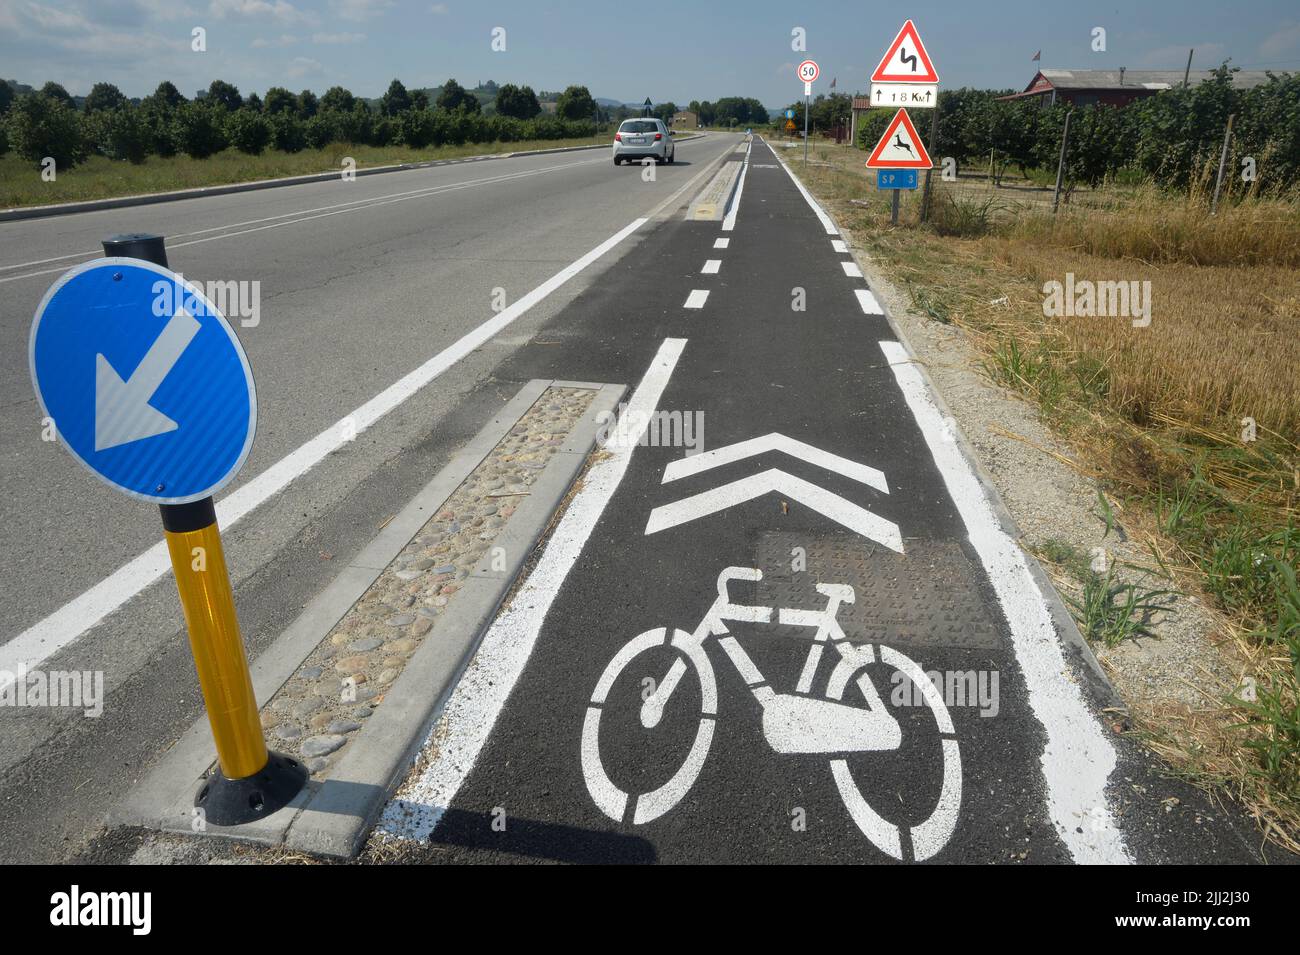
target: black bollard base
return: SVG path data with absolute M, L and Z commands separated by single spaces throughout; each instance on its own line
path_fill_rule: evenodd
M 203 780 L 195 797 L 194 806 L 204 811 L 206 822 L 219 826 L 232 826 L 250 823 L 266 817 L 288 804 L 305 786 L 308 776 L 306 767 L 291 757 L 271 751 L 267 764 L 260 772 L 242 779 L 230 779 L 224 776 L 219 768 Z

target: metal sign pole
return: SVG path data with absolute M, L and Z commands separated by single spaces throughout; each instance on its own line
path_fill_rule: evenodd
M 811 84 L 806 84 L 805 110 L 804 123 L 804 164 L 806 165 L 808 158 L 808 135 L 809 123 L 810 101 L 810 95 L 807 91 Z

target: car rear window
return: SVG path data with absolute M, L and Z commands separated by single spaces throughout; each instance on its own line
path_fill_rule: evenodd
M 657 124 L 652 121 L 628 121 L 623 123 L 620 128 L 620 132 L 641 133 L 658 132 Z

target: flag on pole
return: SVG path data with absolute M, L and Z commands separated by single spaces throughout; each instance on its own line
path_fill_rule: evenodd
M 1037 51 L 1031 59 L 1031 62 L 1041 61 L 1041 50 Z
M 830 88 L 832 89 L 836 88 L 836 84 L 837 82 L 836 78 L 833 78 L 830 84 Z

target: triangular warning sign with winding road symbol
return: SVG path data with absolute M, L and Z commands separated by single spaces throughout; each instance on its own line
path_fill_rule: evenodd
M 938 82 L 937 74 L 913 22 L 909 18 L 891 44 L 871 78 L 872 83 L 922 83 L 933 84 Z

